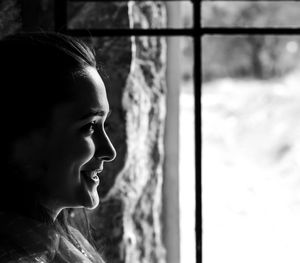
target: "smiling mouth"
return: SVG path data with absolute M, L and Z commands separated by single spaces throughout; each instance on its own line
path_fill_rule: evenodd
M 99 184 L 99 174 L 103 171 L 100 169 L 96 170 L 86 171 L 81 171 L 81 173 L 83 176 L 86 182 L 90 185 Z

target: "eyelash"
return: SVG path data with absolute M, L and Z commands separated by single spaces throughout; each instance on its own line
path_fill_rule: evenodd
M 93 134 L 96 126 L 96 122 L 94 121 L 92 122 L 91 122 L 87 124 L 82 127 L 82 131 L 87 134 L 91 134 L 89 135 Z
M 91 122 L 83 126 L 81 130 L 83 131 L 83 133 L 91 135 L 93 134 L 96 128 L 97 123 L 95 122 L 97 121 L 92 121 L 94 122 Z M 106 131 L 110 129 L 111 127 L 111 125 L 107 122 L 105 122 L 104 125 L 104 130 Z

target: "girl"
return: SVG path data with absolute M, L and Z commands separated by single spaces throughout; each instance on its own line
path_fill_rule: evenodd
M 58 33 L 22 33 L 4 38 L 0 42 L 0 86 L 1 98 L 0 107 L 2 127 L 1 153 L 0 216 L 0 262 L 103 262 L 96 250 L 86 238 L 76 229 L 68 225 L 64 211 L 68 208 L 83 208 L 93 209 L 100 203 L 97 190 L 104 163 L 112 161 L 116 157 L 116 152 L 105 131 L 105 123 L 110 111 L 104 84 L 98 72 L 93 51 L 81 41 Z

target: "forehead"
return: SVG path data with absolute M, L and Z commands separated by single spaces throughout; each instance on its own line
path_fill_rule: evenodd
M 59 116 L 61 120 L 63 118 L 68 118 L 75 119 L 83 115 L 92 110 L 96 111 L 100 111 L 109 112 L 109 106 L 106 93 L 105 86 L 101 78 L 96 69 L 91 67 L 87 67 L 82 74 L 78 75 L 74 77 L 70 92 L 71 101 L 65 104 L 61 105 L 54 110 L 54 115 Z
M 78 105 L 82 105 L 86 106 L 86 104 L 93 107 L 102 107 L 107 108 L 108 104 L 105 86 L 101 78 L 96 69 L 91 67 L 87 67 L 81 75 L 75 77 L 73 86 L 71 90 L 73 99 Z

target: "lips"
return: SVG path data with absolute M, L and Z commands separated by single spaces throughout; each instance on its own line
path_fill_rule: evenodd
M 102 171 L 102 169 L 98 169 L 96 170 L 89 170 L 81 171 L 81 173 L 83 176 L 85 180 L 88 184 L 93 184 L 91 185 L 97 184 L 98 186 L 99 182 L 99 175 Z

